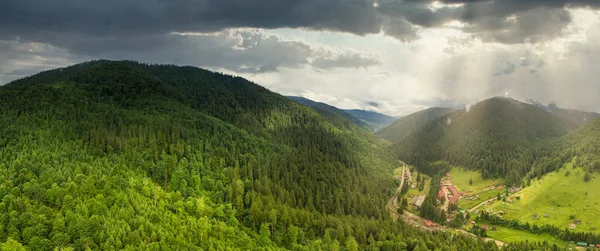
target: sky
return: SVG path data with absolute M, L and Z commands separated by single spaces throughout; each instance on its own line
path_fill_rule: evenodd
M 0 1 L 0 85 L 46 70 L 96 59 L 133 60 L 148 63 L 163 63 L 194 66 L 244 77 L 281 94 L 301 96 L 342 108 L 371 110 L 395 116 L 406 115 L 425 108 L 437 106 L 454 107 L 471 104 L 495 96 L 505 96 L 520 100 L 532 99 L 544 103 L 555 102 L 558 106 L 591 111 L 600 111 L 600 0 L 594 0 L 261 0 L 26 0 L 12 1 Z

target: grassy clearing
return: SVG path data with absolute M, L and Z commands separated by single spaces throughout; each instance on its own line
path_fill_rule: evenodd
M 500 184 L 502 180 L 488 179 L 484 179 L 479 172 L 470 170 L 460 167 L 455 167 L 451 169 L 450 174 L 452 183 L 463 192 L 472 191 L 474 192 L 483 190 L 491 185 Z M 470 184 L 470 180 L 472 180 L 472 184 Z
M 491 207 L 496 210 L 506 210 L 505 218 L 510 219 L 516 219 L 522 222 L 527 222 L 540 225 L 547 224 L 551 224 L 561 228 L 565 228 L 574 221 L 569 216 L 574 215 L 576 219 L 581 220 L 582 224 L 577 226 L 576 231 L 588 231 L 599 233 L 598 220 L 600 212 L 600 181 L 596 176 L 587 183 L 583 181 L 584 171 L 580 168 L 576 168 L 570 163 L 559 171 L 547 174 L 540 180 L 532 181 L 530 186 L 515 194 L 515 196 L 520 196 L 521 200 L 516 200 L 512 203 L 495 202 Z M 532 214 L 539 214 L 539 219 L 532 219 Z M 568 171 L 570 176 L 565 176 Z M 548 213 L 548 217 L 543 216 Z
M 521 242 L 525 241 L 534 242 L 540 242 L 547 241 L 551 245 L 555 244 L 559 247 L 564 247 L 569 244 L 546 233 L 538 235 L 539 234 L 534 234 L 528 231 L 518 230 L 508 228 L 500 226 L 494 226 L 497 227 L 497 231 L 487 231 L 488 237 L 509 243 L 512 242 Z M 492 224 L 488 226 L 493 226 Z

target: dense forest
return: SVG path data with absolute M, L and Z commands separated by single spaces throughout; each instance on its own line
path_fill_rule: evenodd
M 539 178 L 549 172 L 557 170 L 568 162 L 575 160 L 574 166 L 583 168 L 586 172 L 586 183 L 591 177 L 591 173 L 600 171 L 600 117 L 574 131 L 560 138 L 537 147 L 537 156 L 540 156 L 536 160 L 531 173 L 527 179 Z
M 550 140 L 556 139 L 568 132 L 568 123 L 553 114 L 528 104 L 507 98 L 498 97 L 483 101 L 474 105 L 468 109 L 457 111 L 441 117 L 422 127 L 414 133 L 401 140 L 390 147 L 401 159 L 418 166 L 428 166 L 431 161 L 445 160 L 453 164 L 481 171 L 483 177 L 490 178 L 503 177 L 508 184 L 520 184 L 525 176 L 530 173 L 535 161 L 541 156 L 537 146 Z
M 332 123 L 312 110 L 244 79 L 190 67 L 148 65 L 125 61 L 95 61 L 45 72 L 0 87 L 0 249 L 5 250 L 261 250 L 284 249 L 301 250 L 498 250 L 498 246 L 471 237 L 441 232 L 426 232 L 391 219 L 383 207 L 399 183 L 391 176 L 399 163 L 372 134 L 348 122 Z M 534 242 L 509 245 L 505 250 L 523 250 L 549 247 Z

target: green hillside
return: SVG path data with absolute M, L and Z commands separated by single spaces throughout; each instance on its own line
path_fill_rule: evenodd
M 542 146 L 541 146 L 538 154 L 539 158 L 535 162 L 534 170 L 529 178 L 540 178 L 546 173 L 556 170 L 576 157 L 575 166 L 583 168 L 585 172 L 590 173 L 600 171 L 600 117 L 574 131 L 560 138 Z
M 363 130 L 356 133 L 351 129 L 330 122 L 311 110 L 244 79 L 190 67 L 139 64 L 134 62 L 94 61 L 42 73 L 0 87 L 0 242 L 2 247 L 24 245 L 29 250 L 51 250 L 65 248 L 80 250 L 267 250 L 278 249 L 309 250 L 348 250 L 367 249 L 378 250 L 496 250 L 498 246 L 466 236 L 435 232 L 424 232 L 400 222 L 393 222 L 383 208 L 398 184 L 392 177 L 398 162 Z M 511 250 L 534 249 L 534 244 L 520 244 Z
M 417 131 L 424 126 L 439 118 L 451 113 L 454 110 L 449 108 L 443 108 L 435 107 L 420 111 L 412 114 L 401 118 L 397 120 L 391 124 L 376 132 L 377 135 L 389 141 L 394 143 L 399 141 L 403 139 L 412 133 Z
M 528 173 L 535 159 L 535 143 L 550 139 L 554 139 L 567 133 L 568 126 L 564 121 L 552 114 L 531 105 L 507 98 L 492 98 L 473 105 L 470 109 L 457 111 L 433 121 L 399 142 L 389 147 L 402 159 L 415 165 L 426 166 L 428 162 L 439 160 L 446 160 L 453 164 L 476 170 L 480 170 L 484 178 L 490 178 L 503 177 L 505 181 L 510 184 L 520 183 L 522 177 Z

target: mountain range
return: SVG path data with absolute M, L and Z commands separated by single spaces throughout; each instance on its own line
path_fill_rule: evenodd
M 403 160 L 420 170 L 429 169 L 432 177 L 443 175 L 435 168 L 442 162 L 478 170 L 486 177 L 503 177 L 509 185 L 556 167 L 545 165 L 575 157 L 591 171 L 599 170 L 600 118 L 573 130 L 575 121 L 529 104 L 506 98 L 492 98 L 461 110 L 434 108 L 403 117 L 377 133 L 393 145 L 370 132 L 392 118 L 362 111 L 344 111 L 328 105 L 300 98 L 283 96 L 242 78 L 191 67 L 141 64 L 136 62 L 98 60 L 44 72 L 0 86 L 0 243 L 0 248 L 11 250 L 137 250 L 210 250 L 229 249 L 252 250 L 475 250 L 499 250 L 498 246 L 467 235 L 424 231 L 400 221 L 393 221 L 385 203 L 396 194 L 400 182 L 392 176 Z M 506 250 L 532 250 L 544 244 L 523 243 L 507 245 Z
M 326 118 L 331 119 L 336 117 L 331 115 L 334 114 L 344 118 L 362 128 L 371 131 L 376 131 L 386 126 L 396 120 L 396 118 L 383 114 L 371 111 L 352 109 L 348 109 L 344 110 L 321 102 L 317 102 L 306 98 L 294 96 L 288 96 L 288 98 L 306 106 L 313 108 L 317 112 Z
M 140 64 L 135 62 L 99 60 L 44 72 L 0 86 L 0 222 L 0 240 L 2 249 L 59 250 L 212 250 L 229 249 L 252 250 L 285 250 L 376 249 L 404 250 L 411 249 L 485 247 L 483 241 L 464 236 L 425 232 L 402 222 L 393 222 L 384 206 L 399 185 L 392 176 L 399 163 L 377 137 L 342 116 L 329 113 L 325 116 L 245 79 L 191 67 Z

